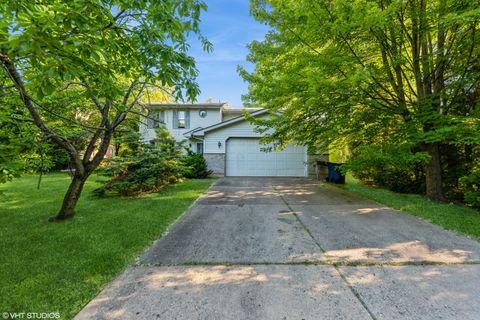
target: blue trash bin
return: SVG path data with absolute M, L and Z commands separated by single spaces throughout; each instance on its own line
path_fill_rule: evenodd
M 344 164 L 342 163 L 327 162 L 328 171 L 327 180 L 329 182 L 340 184 L 345 184 L 345 176 L 340 172 L 339 167 Z

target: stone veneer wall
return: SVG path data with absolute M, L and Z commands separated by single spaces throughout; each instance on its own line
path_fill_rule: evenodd
M 225 154 L 220 154 L 206 153 L 205 152 L 204 157 L 208 165 L 209 170 L 213 170 L 213 175 L 218 176 L 224 176 L 225 174 Z

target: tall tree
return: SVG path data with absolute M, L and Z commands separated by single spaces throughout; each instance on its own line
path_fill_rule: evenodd
M 195 79 L 197 74 L 194 59 L 188 55 L 188 38 L 191 33 L 198 36 L 206 50 L 210 50 L 210 43 L 201 36 L 198 25 L 201 11 L 206 9 L 206 5 L 200 0 L 163 0 L 159 1 L 133 0 L 50 0 L 28 1 L 7 0 L 0 3 L 0 59 L 2 70 L 19 96 L 29 118 L 40 130 L 45 137 L 65 150 L 69 155 L 74 171 L 73 178 L 63 201 L 62 207 L 52 220 L 63 220 L 74 216 L 74 210 L 86 180 L 102 161 L 115 131 L 136 108 L 146 87 L 151 84 L 160 84 L 172 88 L 177 98 L 187 97 L 192 101 L 199 92 Z M 70 139 L 71 130 L 82 130 L 86 139 L 85 146 L 79 146 Z M 77 98 L 86 99 L 83 107 L 76 104 Z
M 425 163 L 427 196 L 443 201 L 440 144 L 479 143 L 479 118 L 474 116 L 475 101 L 471 110 L 462 107 L 465 94 L 478 90 L 480 76 L 478 66 L 480 50 L 478 32 L 480 18 L 479 1 L 461 0 L 323 0 L 316 1 L 300 0 L 251 0 L 251 12 L 256 19 L 269 25 L 271 29 L 264 41 L 251 43 L 249 59 L 257 66 L 251 74 L 240 68 L 240 73 L 250 84 L 250 93 L 245 97 L 246 101 L 275 111 L 283 110 L 282 116 L 257 123 L 265 127 L 275 127 L 275 133 L 271 137 L 285 142 L 295 140 L 309 144 L 328 143 L 340 137 L 358 138 L 360 131 L 368 140 L 362 143 L 370 143 L 374 140 L 409 145 L 411 149 L 421 150 L 429 156 Z

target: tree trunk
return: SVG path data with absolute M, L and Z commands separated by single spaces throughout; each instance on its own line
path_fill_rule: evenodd
M 440 152 L 438 143 L 432 143 L 425 146 L 426 151 L 428 152 L 431 157 L 431 159 L 426 167 L 426 194 L 429 198 L 440 201 L 446 201 L 443 193 L 442 186 L 442 180 L 441 163 Z
M 76 172 L 73 177 L 64 198 L 61 209 L 57 215 L 50 218 L 49 221 L 53 222 L 54 221 L 58 221 L 65 220 L 71 218 L 75 215 L 75 208 L 78 201 L 81 195 L 85 182 L 90 174 L 85 174 L 81 175 Z
M 62 206 L 59 212 L 56 216 L 50 218 L 49 221 L 60 221 L 72 218 L 75 214 L 75 207 L 81 195 L 85 182 L 93 171 L 97 168 L 100 163 L 104 158 L 110 144 L 111 138 L 113 134 L 113 130 L 106 130 L 104 133 L 98 148 L 99 149 L 91 161 L 90 157 L 98 137 L 94 136 L 90 142 L 84 157 L 83 161 L 76 158 L 76 155 L 70 155 L 73 164 L 74 162 L 75 171 L 73 178 L 63 200 Z

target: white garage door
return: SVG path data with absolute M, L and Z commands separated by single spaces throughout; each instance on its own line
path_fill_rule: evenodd
M 260 144 L 258 139 L 236 138 L 232 138 L 227 141 L 226 156 L 226 176 L 306 176 L 307 172 L 306 161 L 306 148 L 289 145 L 281 152 L 270 151 L 272 148 L 263 144 Z

